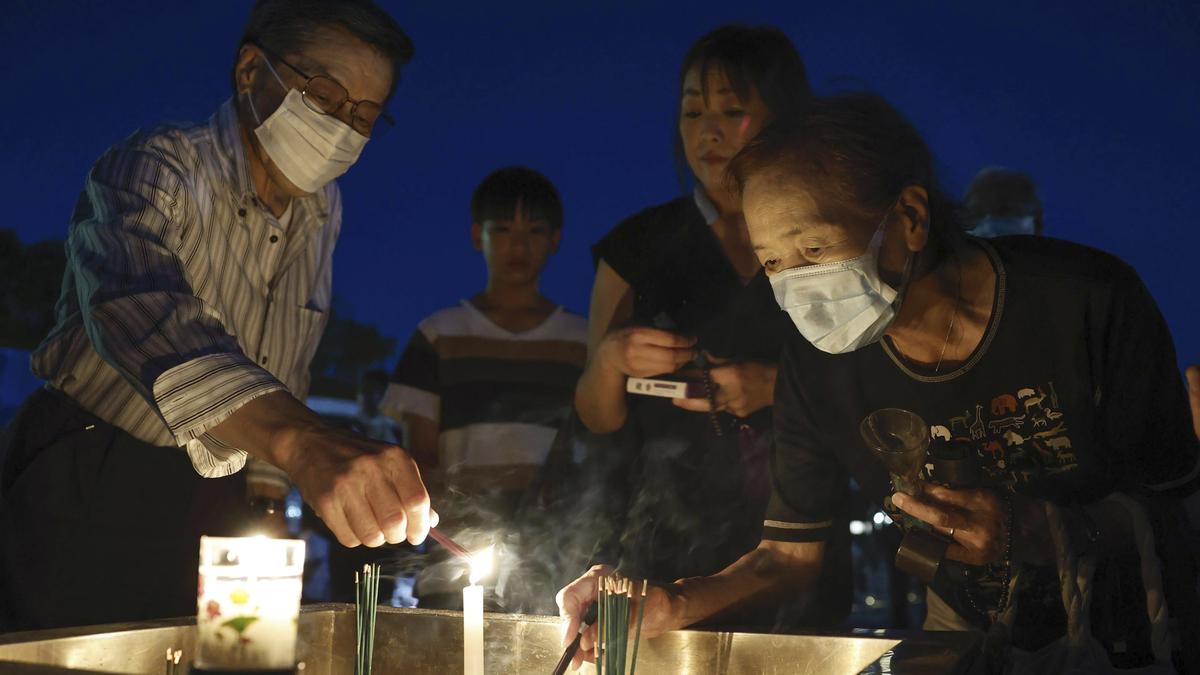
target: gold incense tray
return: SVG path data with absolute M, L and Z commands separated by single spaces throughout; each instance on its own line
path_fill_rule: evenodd
M 640 644 L 638 675 L 695 674 L 859 675 L 973 673 L 982 667 L 978 654 L 982 638 L 977 634 L 944 632 L 902 632 L 863 630 L 837 634 L 781 635 L 684 630 L 672 632 Z M 167 649 L 183 649 L 183 662 L 190 660 L 195 648 L 195 618 L 190 618 L 0 635 L 0 673 L 7 675 L 48 675 L 66 673 L 130 673 L 158 675 L 164 674 Z M 462 617 L 457 612 L 379 607 L 373 672 L 377 675 L 418 674 L 448 675 L 462 672 Z M 485 662 L 487 674 L 549 675 L 560 657 L 560 621 L 553 617 L 489 614 L 485 618 Z M 355 614 L 353 605 L 325 604 L 304 607 L 299 620 L 298 656 L 304 664 L 303 675 L 353 675 L 355 655 Z M 594 673 L 589 665 L 581 672 Z

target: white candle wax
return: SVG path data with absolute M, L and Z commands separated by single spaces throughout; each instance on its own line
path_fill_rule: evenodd
M 472 584 L 463 588 L 464 644 L 464 675 L 484 675 L 483 631 L 483 586 Z
M 464 646 L 464 675 L 484 675 L 483 625 L 483 600 L 484 588 L 478 582 L 490 573 L 492 568 L 493 548 L 489 547 L 471 556 L 469 583 L 463 590 Z
M 295 646 L 302 582 L 304 542 L 299 540 L 274 540 L 263 537 L 237 538 L 201 537 L 197 625 L 198 631 L 196 666 L 213 669 L 290 669 L 296 666 Z

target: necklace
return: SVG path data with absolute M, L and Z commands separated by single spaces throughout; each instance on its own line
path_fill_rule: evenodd
M 958 273 L 957 288 L 954 307 L 935 369 L 935 374 L 940 373 L 943 362 L 950 340 L 962 299 L 962 272 L 961 263 L 959 263 L 956 255 L 956 265 Z

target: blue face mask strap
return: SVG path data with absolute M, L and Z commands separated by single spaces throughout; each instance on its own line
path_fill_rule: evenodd
M 277 81 L 285 91 L 289 88 L 287 86 L 283 81 L 278 73 L 271 63 L 269 58 L 264 55 L 263 61 Z

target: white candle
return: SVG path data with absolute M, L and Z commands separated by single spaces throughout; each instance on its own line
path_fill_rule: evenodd
M 492 565 L 492 546 L 472 556 L 469 583 L 463 590 L 464 646 L 464 675 L 484 675 L 483 622 L 483 587 L 477 584 L 483 577 L 490 573 Z
M 263 537 L 235 538 L 201 537 L 197 625 L 198 629 L 197 667 L 213 669 L 293 669 L 296 664 L 295 646 L 301 593 L 305 543 L 301 540 L 282 540 Z
M 484 674 L 483 659 L 483 586 L 472 584 L 463 588 L 464 622 L 464 675 L 480 675 Z

